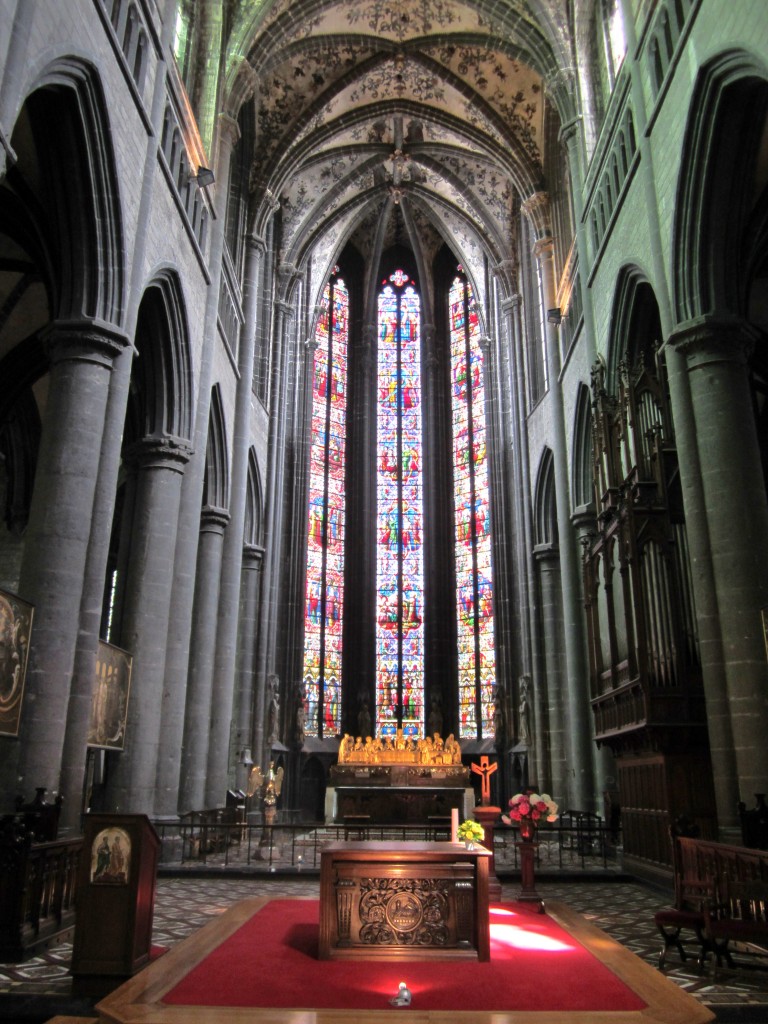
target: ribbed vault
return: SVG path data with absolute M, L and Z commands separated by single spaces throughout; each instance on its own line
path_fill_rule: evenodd
M 230 40 L 230 80 L 245 59 L 259 82 L 254 100 L 257 145 L 251 175 L 255 214 L 253 229 L 258 234 L 280 202 L 282 262 L 298 268 L 312 263 L 314 281 L 321 282 L 344 243 L 351 240 L 363 255 L 371 258 L 391 241 L 406 242 L 425 265 L 445 241 L 466 267 L 481 293 L 486 264 L 514 265 L 514 218 L 521 202 L 542 188 L 542 147 L 547 119 L 571 117 L 573 100 L 563 86 L 569 38 L 563 0 L 513 0 L 504 4 L 455 0 L 366 0 L 360 3 L 281 0 L 275 3 L 245 4 Z

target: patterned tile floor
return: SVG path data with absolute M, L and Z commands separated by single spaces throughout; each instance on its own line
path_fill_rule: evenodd
M 158 882 L 153 935 L 154 943 L 171 947 L 237 900 L 262 894 L 318 897 L 320 884 L 317 875 L 303 877 L 276 875 L 249 878 L 215 877 L 161 877 Z M 664 896 L 639 884 L 615 881 L 571 881 L 556 879 L 536 883 L 541 897 L 565 902 L 646 961 L 656 966 L 661 943 L 653 922 L 653 912 L 666 904 Z M 681 964 L 675 951 L 670 952 L 665 972 L 669 978 L 709 1006 L 721 1020 L 768 1024 L 768 970 L 756 969 L 721 970 L 714 979 L 711 970 L 699 975 L 694 960 Z M 4 996 L 17 1003 L 19 998 L 44 996 L 66 998 L 72 990 L 69 969 L 72 945 L 62 944 L 39 956 L 17 965 L 0 965 L 0 1019 L 11 1019 L 2 1010 Z M 513 900 L 518 890 L 518 883 L 503 879 L 502 899 Z

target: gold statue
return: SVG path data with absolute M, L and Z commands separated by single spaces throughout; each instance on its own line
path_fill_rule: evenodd
M 283 766 L 275 771 L 274 762 L 270 762 L 269 768 L 266 777 L 259 766 L 254 766 L 249 777 L 245 794 L 250 798 L 256 795 L 260 796 L 263 802 L 263 809 L 265 824 L 273 825 L 276 817 L 276 803 L 281 791 L 284 772 Z
M 444 741 L 437 732 L 434 736 L 415 740 L 408 738 L 401 729 L 397 729 L 394 737 L 387 735 L 382 740 L 371 736 L 354 738 L 346 733 L 340 741 L 338 756 L 338 764 L 370 765 L 409 764 L 424 766 L 461 765 L 461 748 L 453 733 Z

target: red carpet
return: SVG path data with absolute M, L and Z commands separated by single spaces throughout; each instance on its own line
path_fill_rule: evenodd
M 647 1005 L 550 917 L 538 914 L 533 906 L 522 904 L 496 905 L 491 910 L 491 962 L 416 960 L 401 964 L 377 961 L 321 961 L 317 959 L 319 908 L 317 900 L 271 900 L 162 998 L 165 1004 L 272 1008 L 277 1007 L 374 1010 L 387 1007 L 401 980 L 406 981 L 413 994 L 412 1010 L 429 1010 L 638 1011 Z

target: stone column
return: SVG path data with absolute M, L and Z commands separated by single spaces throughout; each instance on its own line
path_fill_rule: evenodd
M 245 545 L 242 556 L 241 593 L 241 605 L 239 619 L 238 663 L 236 688 L 235 715 L 236 727 L 234 741 L 237 769 L 236 787 L 243 790 L 247 781 L 247 773 L 243 767 L 245 750 L 251 757 L 251 739 L 253 728 L 255 658 L 257 641 L 258 610 L 260 601 L 262 568 L 264 549 L 253 545 Z
M 173 815 L 177 812 L 179 784 L 179 752 L 182 743 L 195 573 L 200 517 L 203 500 L 204 472 L 209 421 L 214 354 L 217 350 L 216 338 L 227 195 L 232 148 L 239 135 L 238 123 L 226 115 L 221 115 L 218 154 L 216 171 L 215 216 L 212 222 L 209 260 L 211 280 L 206 298 L 205 320 L 200 367 L 198 371 L 192 460 L 184 478 L 180 507 L 171 604 L 171 618 L 167 644 L 166 670 L 162 704 L 162 742 L 156 784 L 156 809 L 159 814 Z
M 768 772 L 768 706 L 765 698 L 768 674 L 760 611 L 768 605 L 768 583 L 764 572 L 768 559 L 768 506 L 746 363 L 756 336 L 750 326 L 736 318 L 702 317 L 679 326 L 667 343 L 684 357 L 687 370 L 695 428 L 715 597 L 707 609 L 719 622 L 720 643 L 715 642 L 711 650 L 702 642 L 710 630 L 703 630 L 701 651 L 719 819 L 723 824 L 734 824 L 734 809 L 719 806 L 734 795 L 749 800 L 755 792 L 764 791 Z M 732 742 L 735 749 L 736 782 L 720 773 L 729 768 L 725 747 Z M 702 624 L 703 608 L 699 606 L 698 565 L 692 562 L 698 621 Z M 725 683 L 723 690 L 719 668 L 712 655 L 723 660 Z
M 51 792 L 59 790 L 66 721 L 79 627 L 80 610 L 109 384 L 114 360 L 127 345 L 126 337 L 107 325 L 90 321 L 60 322 L 52 323 L 46 341 L 51 360 L 50 384 L 43 422 L 39 456 L 20 578 L 20 595 L 35 606 L 20 732 L 20 757 L 14 790 L 28 799 L 36 787 L 45 787 Z M 67 793 L 68 798 L 79 800 L 80 794 Z
M 569 764 L 574 771 L 573 788 L 573 804 L 582 810 L 592 810 L 593 764 L 584 617 L 579 584 L 579 564 L 570 517 L 568 458 L 560 376 L 561 366 L 560 359 L 559 326 L 546 320 L 546 344 L 549 381 L 549 401 L 552 414 L 552 444 L 560 554 L 565 643 L 567 663 Z M 535 254 L 539 264 L 544 310 L 555 307 L 555 287 L 552 237 L 540 237 L 535 246 Z M 537 193 L 523 207 L 539 208 L 546 202 Z
M 288 302 L 276 302 L 277 313 L 272 344 L 277 345 L 278 353 L 273 362 L 273 379 L 270 391 L 272 395 L 267 478 L 266 514 L 267 521 L 266 534 L 268 544 L 263 584 L 254 703 L 254 730 L 252 746 L 254 763 L 264 766 L 270 752 L 264 749 L 264 722 L 266 677 L 274 662 L 280 597 L 283 505 L 283 483 L 286 448 L 287 385 L 288 373 L 289 326 L 294 311 Z
M 217 618 L 222 567 L 222 552 L 225 531 L 230 517 L 226 510 L 207 506 L 202 509 L 196 573 L 184 734 L 181 758 L 179 809 L 183 812 L 221 805 L 224 800 L 226 785 L 211 804 L 207 803 L 206 790 L 206 779 L 209 745 L 211 741 L 211 721 Z
M 569 770 L 566 748 L 566 724 L 570 711 L 563 698 L 567 691 L 564 669 L 566 662 L 566 653 L 563 646 L 563 631 L 560 562 L 558 549 L 540 547 L 535 554 L 539 584 L 545 665 L 546 692 L 542 694 L 542 684 L 534 688 L 534 702 L 536 749 L 542 748 L 551 766 L 551 792 L 560 805 L 574 806 L 581 809 L 582 805 L 574 794 L 572 785 L 573 775 Z M 534 777 L 535 784 L 543 787 L 546 780 L 541 777 Z M 542 742 L 544 735 L 548 736 L 548 745 Z
M 99 639 L 101 632 L 105 578 L 121 461 L 123 433 L 135 349 L 131 346 L 123 350 L 115 362 L 110 384 L 101 451 L 101 460 L 92 516 L 80 620 L 79 637 L 68 709 L 60 789 L 64 799 L 59 828 L 80 828 L 87 759 L 87 745 Z M 166 62 L 159 60 L 152 88 L 151 122 L 155 130 L 147 135 L 140 203 L 136 222 L 130 279 L 130 296 L 125 317 L 126 335 L 133 338 L 139 308 L 146 283 L 145 268 L 146 252 L 157 175 L 157 156 L 162 134 L 166 97 Z M 174 22 L 170 16 L 163 20 L 161 35 L 163 53 L 170 52 Z M 132 518 L 124 506 L 123 519 Z M 34 5 L 22 3 L 23 8 L 31 10 Z
M 520 636 L 520 666 L 522 673 L 530 676 L 534 693 L 540 693 L 543 687 L 542 656 L 542 644 L 537 611 L 537 583 L 533 549 L 532 498 L 525 403 L 526 386 L 523 330 L 520 318 L 521 310 L 521 297 L 517 295 L 503 302 L 502 307 L 505 319 L 510 357 L 508 386 L 512 402 L 511 429 L 511 477 L 514 483 L 513 516 L 514 524 L 507 524 L 507 530 L 515 529 L 515 545 L 514 558 L 517 568 L 517 614 Z M 536 778 L 543 784 L 548 774 L 544 745 L 536 742 L 534 749 Z
M 237 387 L 232 438 L 232 456 L 230 498 L 230 524 L 224 539 L 222 558 L 210 721 L 205 806 L 216 806 L 223 800 L 227 788 L 230 744 L 235 686 L 235 672 L 245 515 L 248 481 L 248 468 L 259 273 L 265 250 L 264 240 L 249 238 L 243 286 L 244 318 L 240 337 Z
M 597 360 L 596 339 L 591 288 L 587 285 L 590 262 L 586 228 L 583 213 L 583 179 L 580 122 L 576 120 L 562 126 L 561 138 L 565 142 L 571 179 L 571 191 L 574 215 L 574 222 L 580 271 L 578 280 L 580 288 L 583 314 L 583 330 L 582 334 L 586 364 L 590 368 Z
M 496 350 L 494 340 L 487 336 L 481 336 L 478 340 L 483 355 L 486 416 L 486 437 L 487 469 L 490 497 L 492 543 L 494 566 L 499 567 L 503 561 L 500 555 L 505 549 L 504 526 L 509 520 L 507 513 L 507 496 L 503 485 L 504 473 L 504 432 L 502 424 L 503 411 L 501 407 L 498 365 L 494 358 Z M 508 688 L 512 675 L 510 668 L 512 662 L 510 609 L 507 586 L 503 585 L 497 571 L 494 582 L 494 622 L 496 669 L 496 682 Z
M 155 813 L 155 780 L 161 735 L 161 714 L 175 549 L 182 478 L 190 454 L 188 446 L 173 439 L 148 437 L 137 443 L 125 455 L 126 462 L 132 465 L 136 474 L 136 493 L 131 542 L 131 560 L 126 581 L 120 644 L 133 655 L 133 664 L 125 746 L 108 781 L 108 805 L 117 813 Z

